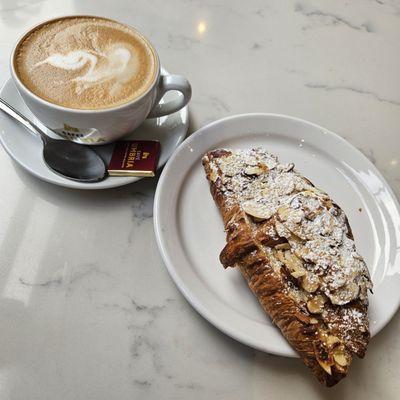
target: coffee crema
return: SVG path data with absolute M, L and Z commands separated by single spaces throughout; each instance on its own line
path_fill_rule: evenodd
M 94 110 L 114 107 L 128 102 L 140 96 L 152 85 L 156 76 L 158 65 L 157 58 L 151 46 L 139 33 L 127 26 L 105 18 L 81 16 L 61 18 L 41 25 L 26 35 L 15 50 L 14 66 L 19 79 L 30 91 L 49 102 L 69 108 Z

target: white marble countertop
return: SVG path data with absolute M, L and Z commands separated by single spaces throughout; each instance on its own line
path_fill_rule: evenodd
M 373 340 L 364 361 L 355 361 L 348 378 L 332 389 L 321 387 L 298 360 L 270 356 L 242 345 L 222 334 L 198 315 L 178 292 L 163 266 L 153 235 L 152 204 L 157 181 L 149 179 L 123 188 L 100 192 L 74 191 L 51 186 L 25 174 L 0 150 L 0 399 L 42 400 L 135 399 L 338 399 L 398 399 L 400 395 L 400 315 L 396 315 L 389 325 Z M 400 124 L 400 0 L 305 0 L 269 1 L 155 0 L 151 1 L 107 0 L 78 1 L 0 0 L 0 84 L 8 78 L 8 57 L 16 37 L 33 24 L 56 15 L 79 13 L 103 15 L 137 26 L 152 40 L 168 70 L 186 75 L 192 83 L 194 93 L 191 105 L 191 131 L 217 118 L 244 112 L 278 112 L 305 118 L 339 133 L 366 154 L 385 176 L 398 196 L 400 192 L 399 128 Z

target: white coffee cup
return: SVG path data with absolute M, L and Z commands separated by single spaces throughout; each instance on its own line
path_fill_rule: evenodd
M 53 20 L 48 20 L 33 27 L 20 38 L 15 46 L 10 59 L 11 76 L 20 94 L 30 110 L 44 125 L 64 138 L 82 144 L 100 145 L 115 141 L 130 133 L 136 128 L 147 118 L 154 118 L 168 115 L 177 111 L 187 105 L 191 97 L 191 86 L 187 79 L 180 75 L 162 75 L 158 54 L 149 41 L 139 32 L 135 29 L 130 27 L 145 39 L 154 52 L 157 64 L 156 76 L 150 87 L 142 95 L 121 105 L 110 108 L 93 110 L 69 108 L 55 104 L 43 99 L 30 91 L 21 81 L 16 73 L 15 64 L 16 50 L 23 39 L 32 31 Z M 164 103 L 161 100 L 165 93 L 172 90 L 181 92 L 180 96 L 173 100 Z

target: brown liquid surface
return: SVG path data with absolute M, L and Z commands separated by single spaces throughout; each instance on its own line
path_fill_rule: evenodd
M 14 63 L 17 74 L 21 81 L 31 92 L 48 101 L 65 107 L 79 109 L 102 109 L 121 105 L 142 95 L 154 82 L 157 66 L 157 59 L 151 47 L 138 33 L 126 26 L 110 20 L 96 17 L 67 17 L 44 24 L 29 33 L 18 46 L 15 56 Z

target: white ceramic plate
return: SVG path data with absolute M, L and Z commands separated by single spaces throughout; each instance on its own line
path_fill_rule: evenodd
M 261 146 L 278 155 L 283 162 L 295 162 L 297 169 L 317 185 L 328 192 L 345 211 L 352 227 L 359 252 L 364 256 L 369 267 L 374 285 L 374 295 L 370 296 L 370 327 L 372 335 L 378 333 L 390 320 L 400 304 L 400 224 L 399 205 L 392 191 L 379 172 L 364 155 L 339 136 L 323 128 L 300 119 L 275 114 L 246 114 L 232 117 L 217 121 L 199 130 L 182 143 L 167 164 L 161 176 L 156 193 L 154 208 L 154 222 L 158 245 L 169 272 L 178 287 L 186 298 L 200 314 L 222 331 L 245 344 L 270 353 L 287 356 L 296 356 L 294 351 L 264 313 L 239 272 L 233 269 L 224 270 L 219 261 L 218 256 L 226 241 L 221 218 L 211 196 L 200 159 L 206 151 L 220 147 L 231 148 L 247 148 Z
M 109 177 L 99 183 L 81 183 L 66 179 L 52 172 L 45 164 L 42 157 L 42 144 L 40 140 L 30 133 L 21 125 L 14 121 L 2 112 L 0 112 L 0 141 L 6 151 L 21 167 L 42 180 L 61 186 L 80 189 L 103 189 L 121 186 L 140 180 L 140 177 Z M 161 152 L 158 165 L 158 169 L 165 164 L 179 144 L 184 140 L 188 129 L 188 106 L 169 116 L 147 120 L 130 135 L 126 139 L 132 138 L 137 139 L 159 140 L 161 145 Z M 0 91 L 0 96 L 34 122 L 52 137 L 60 138 L 46 128 L 34 117 L 21 98 L 10 78 Z M 107 162 L 111 154 L 112 145 L 93 147 L 103 158 Z M 168 101 L 179 94 L 168 92 L 163 100 Z M 162 72 L 167 73 L 163 68 Z

